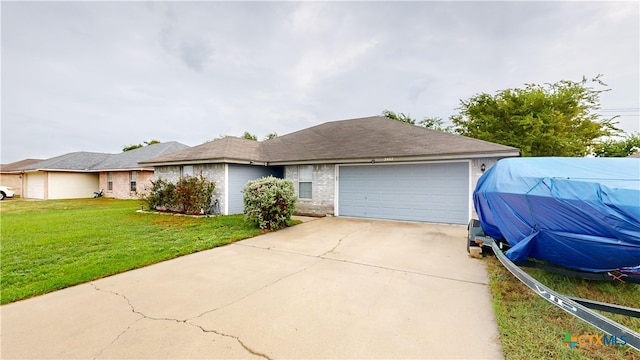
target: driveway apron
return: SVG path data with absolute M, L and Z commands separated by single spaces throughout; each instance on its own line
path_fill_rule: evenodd
M 495 319 L 492 310 L 485 265 L 481 260 L 468 258 L 465 250 L 466 226 L 338 218 L 323 218 L 253 238 L 0 307 L 2 358 L 122 358 L 213 358 L 302 359 L 357 358 L 414 359 L 469 358 L 502 359 Z

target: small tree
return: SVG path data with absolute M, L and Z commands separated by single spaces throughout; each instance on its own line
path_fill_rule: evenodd
M 262 229 L 271 230 L 275 230 L 286 226 L 292 215 L 295 209 L 296 200 L 293 183 L 289 180 L 281 179 L 270 176 L 248 182 L 243 189 L 244 211 L 245 221 L 250 221 L 255 223 Z

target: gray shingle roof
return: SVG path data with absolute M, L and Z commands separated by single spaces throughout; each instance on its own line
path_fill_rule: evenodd
M 410 157 L 419 157 L 441 155 L 474 155 L 480 153 L 513 152 L 519 149 L 453 134 L 434 130 L 396 121 L 388 118 L 378 116 L 358 119 L 329 122 L 270 140 L 266 147 L 267 157 L 270 162 L 285 162 L 295 160 L 333 160 Z
M 204 161 L 209 162 L 240 161 L 262 161 L 264 157 L 261 150 L 263 143 L 258 141 L 229 136 L 222 138 L 167 155 L 143 161 L 143 163 L 174 162 Z
M 262 142 L 230 137 L 218 140 L 165 156 L 146 160 L 147 164 L 161 164 L 204 161 L 209 162 L 220 162 L 231 159 L 237 160 L 276 163 L 338 161 L 380 158 L 400 158 L 472 156 L 479 156 L 483 154 L 498 154 L 513 155 L 518 153 L 519 149 L 511 147 L 407 124 L 379 116 L 329 122 L 295 132 Z
M 88 152 L 72 152 L 45 160 L 28 166 L 22 167 L 21 170 L 61 170 L 84 171 L 90 171 L 95 166 L 113 154 Z
M 116 154 L 110 156 L 100 163 L 93 167 L 94 170 L 117 170 L 136 169 L 141 167 L 138 163 L 144 160 L 168 154 L 189 148 L 188 146 L 174 141 L 173 142 L 159 143 L 146 146 L 136 149 L 127 151 L 122 153 Z
M 142 167 L 137 163 L 143 160 L 188 148 L 188 146 L 177 142 L 165 142 L 146 146 L 141 148 L 115 154 L 88 152 L 73 152 L 37 162 L 26 166 L 20 167 L 19 170 L 29 171 L 30 170 L 42 170 L 85 171 L 90 172 L 110 170 L 119 170 L 138 169 Z
M 26 159 L 7 164 L 4 164 L 0 165 L 0 172 L 5 173 L 17 171 L 20 171 L 21 168 L 37 163 L 43 161 L 43 159 Z

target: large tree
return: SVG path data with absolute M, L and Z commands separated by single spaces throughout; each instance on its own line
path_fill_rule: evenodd
M 456 132 L 462 135 L 506 145 L 520 148 L 523 156 L 584 156 L 590 153 L 593 147 L 601 138 L 617 134 L 620 130 L 615 127 L 614 118 L 604 119 L 596 113 L 600 106 L 599 95 L 608 89 L 598 76 L 592 79 L 584 78 L 578 82 L 563 80 L 553 84 L 525 84 L 524 88 L 502 90 L 493 95 L 482 93 L 461 101 L 458 114 L 451 117 Z

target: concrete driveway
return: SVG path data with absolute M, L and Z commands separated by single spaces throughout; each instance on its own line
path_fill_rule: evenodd
M 482 260 L 468 258 L 465 249 L 466 227 L 458 226 L 337 218 L 322 218 L 283 230 L 88 283 L 1 307 L 1 358 L 261 358 L 265 359 L 392 358 L 400 359 L 437 358 L 502 358 L 497 329 L 491 306 L 485 266 Z

